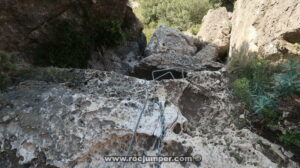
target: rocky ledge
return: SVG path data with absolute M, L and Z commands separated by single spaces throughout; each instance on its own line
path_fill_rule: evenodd
M 228 85 L 229 78 L 225 66 L 219 62 L 224 54 L 222 48 L 228 46 L 228 32 L 224 37 L 222 43 L 212 42 L 204 35 L 198 38 L 186 35 L 176 30 L 161 25 L 155 33 L 151 41 L 146 48 L 146 57 L 139 57 L 140 60 L 125 60 L 135 68 L 132 77 L 113 72 L 94 70 L 64 69 L 49 68 L 39 69 L 17 85 L 9 88 L 0 94 L 0 167 L 11 168 L 67 168 L 150 167 L 154 167 L 157 163 L 121 163 L 105 162 L 104 156 L 127 156 L 128 150 L 132 156 L 155 156 L 161 148 L 161 156 L 192 156 L 195 160 L 191 162 L 161 162 L 161 167 L 170 167 L 241 168 L 300 167 L 292 159 L 294 154 L 252 132 L 248 129 L 239 129 L 234 123 L 237 118 L 233 114 L 236 110 Z M 171 68 L 176 79 L 151 80 L 151 71 Z M 142 111 L 144 112 L 135 134 L 136 125 Z M 130 151 L 132 136 L 137 135 Z M 129 72 L 120 65 L 120 72 Z M 229 32 L 228 27 L 223 25 L 224 31 Z M 207 27 L 219 27 L 221 23 Z M 225 19 L 230 19 L 230 13 Z M 159 146 L 161 139 L 163 146 Z M 223 13 L 223 9 L 218 12 Z
M 123 166 L 118 163 L 112 163 L 104 162 L 103 156 L 125 155 L 129 145 L 139 115 L 145 104 L 146 108 L 137 131 L 136 142 L 133 146 L 132 153 L 136 155 L 146 155 L 155 156 L 157 148 L 158 138 L 161 134 L 160 117 L 160 110 L 158 103 L 162 104 L 165 118 L 166 134 L 163 143 L 162 155 L 169 156 L 187 156 L 202 157 L 202 162 L 180 163 L 162 163 L 162 167 L 196 167 L 200 164 L 205 167 L 253 167 L 279 167 L 284 165 L 290 167 L 297 167 L 297 164 L 290 160 L 291 153 L 284 151 L 281 147 L 271 143 L 246 129 L 239 130 L 232 124 L 230 94 L 226 88 L 227 81 L 225 68 L 217 71 L 208 71 L 208 70 L 189 72 L 185 79 L 150 81 L 125 76 L 112 72 L 105 72 L 93 70 L 53 69 L 53 73 L 71 77 L 75 80 L 67 80 L 59 82 L 47 82 L 41 78 L 34 78 L 21 83 L 17 86 L 9 88 L 6 92 L 0 94 L 1 103 L 0 124 L 1 158 L 0 163 L 5 167 L 71 167 L 75 168 L 84 167 L 112 167 Z M 126 163 L 126 167 L 152 167 L 154 163 L 141 164 L 137 163 Z M 52 81 L 58 81 L 54 77 Z

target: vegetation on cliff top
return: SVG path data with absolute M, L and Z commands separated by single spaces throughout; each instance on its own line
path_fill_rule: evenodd
M 209 9 L 213 7 L 209 0 L 150 0 L 152 1 L 144 0 L 131 0 L 136 1 L 140 3 L 139 7 L 134 8 L 134 11 L 137 15 L 142 21 L 145 25 L 144 31 L 149 42 L 149 40 L 154 32 L 156 27 L 160 25 L 164 25 L 178 29 L 182 31 L 188 31 L 194 34 L 197 34 L 201 26 L 202 19 L 206 14 Z
M 270 130 L 276 134 L 273 140 L 277 140 L 283 142 L 287 147 L 291 147 L 300 152 L 300 132 L 299 128 L 300 124 L 299 111 L 300 103 L 296 101 L 300 96 L 300 67 L 299 60 L 291 60 L 281 65 L 277 66 L 271 64 L 268 61 L 260 59 L 251 59 L 248 61 L 242 60 L 238 58 L 232 58 L 229 68 L 233 72 L 234 77 L 232 85 L 234 93 L 237 99 L 243 101 L 243 108 L 250 112 L 247 117 L 253 124 L 260 125 L 260 127 Z M 287 120 L 294 126 L 290 127 L 286 126 L 284 121 Z M 285 118 L 284 113 L 288 113 L 289 117 Z M 284 129 L 285 129 L 283 133 L 279 133 Z M 294 116 L 292 120 L 290 116 Z M 239 58 L 245 58 L 244 56 Z
M 148 41 L 149 41 L 157 26 L 164 25 L 178 29 L 182 31 L 187 31 L 195 35 L 198 33 L 201 27 L 202 18 L 205 16 L 209 9 L 224 6 L 231 11 L 233 10 L 233 6 L 234 0 L 131 0 L 131 2 L 137 2 L 141 5 L 133 7 L 135 13 L 142 21 L 145 25 L 144 32 L 146 36 Z
M 197 24 L 200 24 L 202 19 L 207 12 L 211 7 L 211 6 L 208 0 L 154 0 L 150 1 L 141 1 L 142 9 L 142 13 L 144 17 L 144 23 L 148 25 L 159 25 L 163 24 L 183 31 L 187 30 Z

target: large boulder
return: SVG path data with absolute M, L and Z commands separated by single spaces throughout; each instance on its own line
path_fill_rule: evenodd
M 231 13 L 227 12 L 226 8 L 224 7 L 220 7 L 222 8 L 213 9 L 209 10 L 207 14 L 203 19 L 201 28 L 197 35 L 198 38 L 203 41 L 212 44 L 216 45 L 218 48 L 218 54 L 220 58 L 227 56 L 229 49 L 230 36 L 231 28 Z
M 105 71 L 113 71 L 121 74 L 128 75 L 132 73 L 135 66 L 139 64 L 140 61 L 143 57 L 143 52 L 145 48 L 146 43 L 146 39 L 142 35 L 140 41 L 125 41 L 122 45 L 112 48 L 104 48 L 103 52 L 97 51 L 93 52 L 89 61 L 89 66 L 91 69 L 95 69 Z
M 215 45 L 200 41 L 200 40 L 193 36 L 187 35 L 183 33 L 178 30 L 165 26 L 161 26 L 157 28 L 150 42 L 147 46 L 145 52 L 146 57 L 140 61 L 137 65 L 134 70 L 134 74 L 139 77 L 143 77 L 150 75 L 153 70 L 173 68 L 182 69 L 185 71 L 193 70 L 192 71 L 203 69 L 203 67 L 207 67 L 208 64 L 213 66 L 215 68 L 219 69 L 223 66 L 219 63 L 215 62 L 218 58 L 218 49 Z
M 245 57 L 255 55 L 277 61 L 282 58 L 286 57 L 295 56 L 299 57 L 300 53 L 299 49 L 297 49 L 297 43 L 300 43 L 300 24 L 299 20 L 300 16 L 300 12 L 299 8 L 300 2 L 297 0 L 288 0 L 284 1 L 278 0 L 267 1 L 253 0 L 238 0 L 235 5 L 235 9 L 233 13 L 232 24 L 232 29 L 230 47 L 230 57 L 241 55 Z
M 89 67 L 93 69 L 117 72 L 123 74 L 128 75 L 133 72 L 134 66 L 138 64 L 138 63 L 142 58 L 147 43 L 145 35 L 142 33 L 143 25 L 135 15 L 130 7 L 127 8 L 123 22 L 124 29 L 130 33 L 130 39 L 127 40 L 120 45 L 115 47 L 109 48 L 103 47 L 100 52 L 99 48 L 93 52 L 89 61 Z
M 156 30 L 146 48 L 145 53 L 147 56 L 152 54 L 161 53 L 176 53 L 186 55 L 194 55 L 197 51 L 197 45 L 200 45 L 199 41 L 195 38 L 191 36 L 186 35 L 178 30 L 165 26 L 159 26 Z
M 141 156 L 154 156 L 157 151 L 157 140 L 162 133 L 160 120 L 161 110 L 158 103 L 162 104 L 166 129 L 166 135 L 163 139 L 162 156 L 193 156 L 196 160 L 188 163 L 170 162 L 162 162 L 162 167 L 196 167 L 200 164 L 204 167 L 222 168 L 226 167 L 241 168 L 260 167 L 264 168 L 281 166 L 298 167 L 296 163 L 292 162 L 280 147 L 269 142 L 246 129 L 239 130 L 232 124 L 230 96 L 226 86 L 228 81 L 225 70 L 217 71 L 201 71 L 188 73 L 186 79 L 157 81 L 148 81 L 120 75 L 113 72 L 104 72 L 92 70 L 52 69 L 51 78 L 44 80 L 45 76 L 33 74 L 30 80 L 25 81 L 0 93 L 0 165 L 6 168 L 25 167 L 40 167 L 79 168 L 83 167 L 98 168 L 116 167 L 121 166 L 138 168 L 143 167 L 153 167 L 155 163 L 150 162 L 145 164 L 137 163 L 116 163 L 105 162 L 103 156 L 120 156 L 126 154 L 140 113 L 145 106 L 145 110 L 136 134 L 136 141 L 133 146 L 131 154 Z M 36 72 L 41 73 L 43 69 Z
M 141 60 L 136 66 L 134 70 L 134 74 L 136 77 L 148 79 L 152 79 L 152 75 L 151 75 L 153 71 L 158 70 L 170 69 L 175 76 L 174 75 L 175 78 L 179 77 L 180 78 L 182 77 L 182 73 L 185 73 L 189 71 L 199 71 L 204 69 L 217 70 L 221 69 L 224 65 L 220 63 L 209 60 L 209 61 L 205 60 L 205 55 L 202 56 L 204 57 L 199 57 L 202 55 L 196 56 L 191 56 L 173 53 L 161 53 L 159 54 L 154 54 L 147 57 Z M 166 72 L 162 72 L 161 75 Z

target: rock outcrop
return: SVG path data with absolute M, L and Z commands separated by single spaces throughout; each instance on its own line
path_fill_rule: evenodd
M 1 26 L 0 31 L 0 49 L 8 52 L 13 51 L 17 51 L 23 48 L 27 48 L 29 44 L 39 41 L 41 41 L 43 36 L 48 33 L 47 28 L 52 20 L 60 18 L 66 18 L 79 19 L 83 17 L 85 7 L 90 12 L 94 14 L 98 19 L 111 19 L 118 20 L 123 23 L 126 15 L 127 10 L 127 0 L 121 0 L 105 1 L 99 0 L 91 1 L 93 0 L 83 1 L 66 0 L 56 1 L 46 1 L 42 3 L 38 0 L 24 1 L 21 2 L 16 0 L 10 1 L 1 1 L 1 17 L 0 22 Z
M 207 167 L 218 168 L 270 168 L 283 167 L 296 168 L 300 165 L 293 161 L 294 154 L 252 132 L 246 128 L 241 129 L 236 125 L 237 119 L 234 113 L 236 109 L 229 90 L 229 75 L 223 64 L 216 62 L 220 57 L 220 53 L 227 52 L 225 47 L 228 43 L 228 22 L 230 15 L 223 8 L 213 11 L 204 19 L 207 23 L 213 13 L 225 13 L 220 22 L 208 24 L 203 29 L 211 29 L 208 34 L 199 33 L 203 41 L 165 26 L 160 26 L 146 48 L 145 59 L 141 57 L 144 46 L 144 38 L 141 34 L 141 27 L 125 0 L 99 0 L 83 1 L 63 0 L 57 3 L 32 0 L 18 3 L 14 1 L 0 1 L 1 13 L 0 23 L 6 23 L 0 29 L 0 37 L 6 44 L 1 42 L 0 48 L 9 51 L 26 50 L 47 36 L 47 26 L 52 18 L 81 18 L 82 6 L 88 7 L 97 17 L 115 19 L 124 22 L 123 27 L 137 33 L 133 35 L 134 40 L 127 42 L 115 49 L 100 49 L 94 52 L 91 62 L 92 67 L 103 71 L 91 69 L 85 70 L 74 69 L 40 68 L 31 71 L 17 84 L 0 93 L 0 167 L 11 168 L 27 167 L 38 168 L 107 168 L 111 167 L 150 168 L 159 164 L 151 161 L 144 164 L 140 162 L 106 162 L 104 156 L 127 156 L 129 150 L 130 156 L 156 156 L 162 143 L 161 156 L 186 156 L 194 158 L 193 162 L 162 162 L 160 167 L 185 168 Z M 278 41 L 282 44 L 289 43 L 298 43 L 299 23 L 285 22 L 292 29 L 284 32 L 268 31 L 273 17 L 265 4 L 271 5 L 275 9 L 279 8 L 280 0 L 257 2 L 253 0 L 238 0 L 234 18 L 233 17 L 234 34 L 231 38 L 231 54 L 243 49 L 248 53 L 259 46 L 263 48 L 270 42 Z M 176 67 L 170 71 L 177 79 L 156 81 L 150 81 L 152 71 Z M 290 13 L 292 18 L 299 16 L 296 8 L 282 8 Z M 251 35 L 266 31 L 263 40 Z M 143 79 L 123 75 L 131 71 L 135 67 L 133 75 Z M 240 46 L 241 42 L 250 43 L 250 47 L 245 49 Z M 278 33 L 278 39 L 269 40 L 272 33 Z M 252 11 L 257 15 L 254 19 L 248 17 Z M 241 34 L 237 37 L 237 26 L 241 26 Z M 130 151 L 132 136 L 137 135 Z M 285 45 L 288 53 L 295 52 Z M 142 111 L 141 123 L 136 125 Z M 299 5 L 296 1 L 290 0 L 286 4 L 293 3 Z M 212 38 L 214 32 L 220 41 Z M 242 16 L 249 19 L 243 21 Z M 116 72 L 108 72 L 103 70 L 111 70 Z M 255 25 L 262 29 L 256 30 Z M 268 19 L 263 22 L 259 19 Z M 104 58 L 99 61 L 99 56 Z M 256 14 L 255 9 L 260 10 Z
M 299 50 L 295 44 L 300 42 L 300 36 L 299 32 L 300 28 L 300 24 L 299 20 L 300 16 L 300 2 L 297 0 L 289 0 L 285 1 L 277 0 L 268 1 L 252 0 L 238 0 L 235 5 L 232 21 L 232 29 L 230 45 L 230 57 L 239 55 L 250 56 L 254 54 L 264 58 L 266 58 L 277 61 L 285 57 L 295 56 L 300 55 Z
M 23 56 L 24 60 L 31 63 L 33 58 L 32 57 L 35 53 L 35 48 L 42 43 L 51 38 L 51 32 L 54 21 L 66 19 L 71 20 L 75 20 L 79 23 L 82 23 L 86 20 L 91 19 L 94 23 L 98 20 L 112 20 L 120 22 L 124 31 L 130 32 L 131 37 L 122 45 L 115 48 L 101 48 L 101 56 L 95 48 L 95 50 L 90 61 L 90 67 L 101 70 L 114 70 L 125 74 L 128 73 L 128 67 L 131 68 L 131 64 L 127 64 L 125 58 L 130 57 L 133 59 L 139 59 L 139 57 L 143 52 L 146 45 L 146 40 L 142 32 L 143 28 L 143 24 L 138 19 L 133 12 L 131 8 L 127 6 L 128 0 L 112 0 L 108 1 L 98 0 L 69 0 L 53 1 L 49 0 L 42 2 L 38 0 L 22 1 L 13 0 L 9 1 L 0 1 L 0 50 L 11 53 L 19 58 Z M 124 62 L 124 65 L 120 65 L 120 62 Z M 76 28 L 81 30 L 81 27 Z
M 285 165 L 291 167 L 297 167 L 296 163 L 292 162 L 286 154 L 277 146 L 245 129 L 240 131 L 232 124 L 231 111 L 233 107 L 230 103 L 228 90 L 226 89 L 227 81 L 225 68 L 219 71 L 207 71 L 189 72 L 186 79 L 155 81 L 148 81 L 120 75 L 113 72 L 104 72 L 92 70 L 53 69 L 52 73 L 58 75 L 53 77 L 50 81 L 46 81 L 33 74 L 32 78 L 0 94 L 1 103 L 0 114 L 0 139 L 1 145 L 0 154 L 2 167 L 17 167 L 23 165 L 42 167 L 76 168 L 87 167 L 96 168 L 101 167 L 119 167 L 121 163 L 112 163 L 103 161 L 105 156 L 125 155 L 127 150 L 139 115 L 145 104 L 146 109 L 138 128 L 136 142 L 133 146 L 132 154 L 137 155 L 155 156 L 157 148 L 157 139 L 161 134 L 160 117 L 160 109 L 157 103 L 162 103 L 164 113 L 166 132 L 162 153 L 165 156 L 192 156 L 203 160 L 187 163 L 162 163 L 162 167 L 196 167 L 200 164 L 204 167 L 224 168 L 224 166 L 239 168 L 262 167 L 278 167 L 278 165 Z M 151 167 L 156 163 L 122 163 L 125 167 Z M 270 156 L 268 151 L 273 152 Z
M 89 68 L 105 71 L 113 71 L 121 74 L 128 75 L 133 72 L 134 67 L 138 64 L 143 57 L 143 52 L 145 48 L 146 43 L 146 39 L 144 39 L 144 35 L 142 35 L 138 41 L 125 41 L 122 45 L 112 48 L 105 48 L 102 52 L 98 51 L 94 51 L 92 54 L 91 58 L 89 61 Z
M 146 48 L 145 52 L 146 56 L 159 53 L 175 53 L 185 55 L 190 55 L 188 56 L 194 55 L 198 51 L 197 46 L 199 46 L 200 42 L 195 38 L 191 36 L 186 35 L 178 30 L 164 26 L 159 26 L 153 35 L 150 42 L 149 43 Z
M 231 24 L 231 13 L 227 11 L 225 7 L 221 7 L 221 8 L 209 10 L 207 14 L 203 19 L 201 28 L 197 36 L 201 41 L 207 42 L 216 46 L 217 46 L 218 50 L 218 57 L 221 59 L 227 56 L 229 49 L 230 40 Z
M 134 75 L 139 77 L 148 76 L 144 74 L 151 74 L 151 71 L 160 69 L 175 68 L 183 69 L 185 71 L 194 70 L 198 70 L 211 66 L 215 69 L 220 69 L 222 66 L 222 64 L 216 62 L 218 54 L 218 48 L 214 45 L 208 43 L 202 42 L 194 36 L 185 35 L 185 34 L 175 29 L 164 26 L 157 27 L 157 29 L 146 48 L 145 52 L 146 58 L 142 59 L 139 64 L 135 68 Z

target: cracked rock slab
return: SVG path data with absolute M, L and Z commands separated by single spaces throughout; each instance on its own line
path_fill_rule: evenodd
M 49 166 L 61 168 L 80 168 L 84 167 L 97 168 L 119 167 L 123 165 L 128 168 L 153 167 L 154 163 L 141 164 L 137 163 L 113 163 L 105 162 L 103 156 L 109 156 L 124 155 L 127 150 L 139 114 L 146 100 L 146 88 L 148 88 L 149 97 L 146 109 L 138 128 L 136 142 L 133 147 L 132 155 L 140 155 L 155 156 L 157 148 L 157 140 L 161 133 L 159 118 L 160 112 L 157 102 L 162 102 L 167 129 L 162 152 L 163 156 L 202 156 L 201 167 L 225 168 L 279 167 L 284 164 L 287 168 L 299 166 L 285 156 L 285 151 L 279 150 L 279 146 L 271 143 L 246 129 L 238 131 L 232 123 L 230 113 L 233 108 L 229 98 L 230 94 L 226 88 L 228 80 L 226 76 L 226 70 L 212 71 L 206 70 L 195 72 L 189 72 L 186 79 L 150 81 L 125 76 L 111 72 L 105 72 L 93 70 L 55 69 L 60 72 L 67 72 L 80 77 L 75 83 L 69 82 L 48 82 L 41 80 L 28 80 L 8 89 L 0 95 L 1 104 L 0 113 L 0 156 L 7 158 L 5 162 L 0 161 L 11 167 L 29 165 L 33 166 L 38 165 Z M 198 167 L 200 163 L 161 163 L 164 168 Z M 272 156 L 267 155 L 272 151 Z

